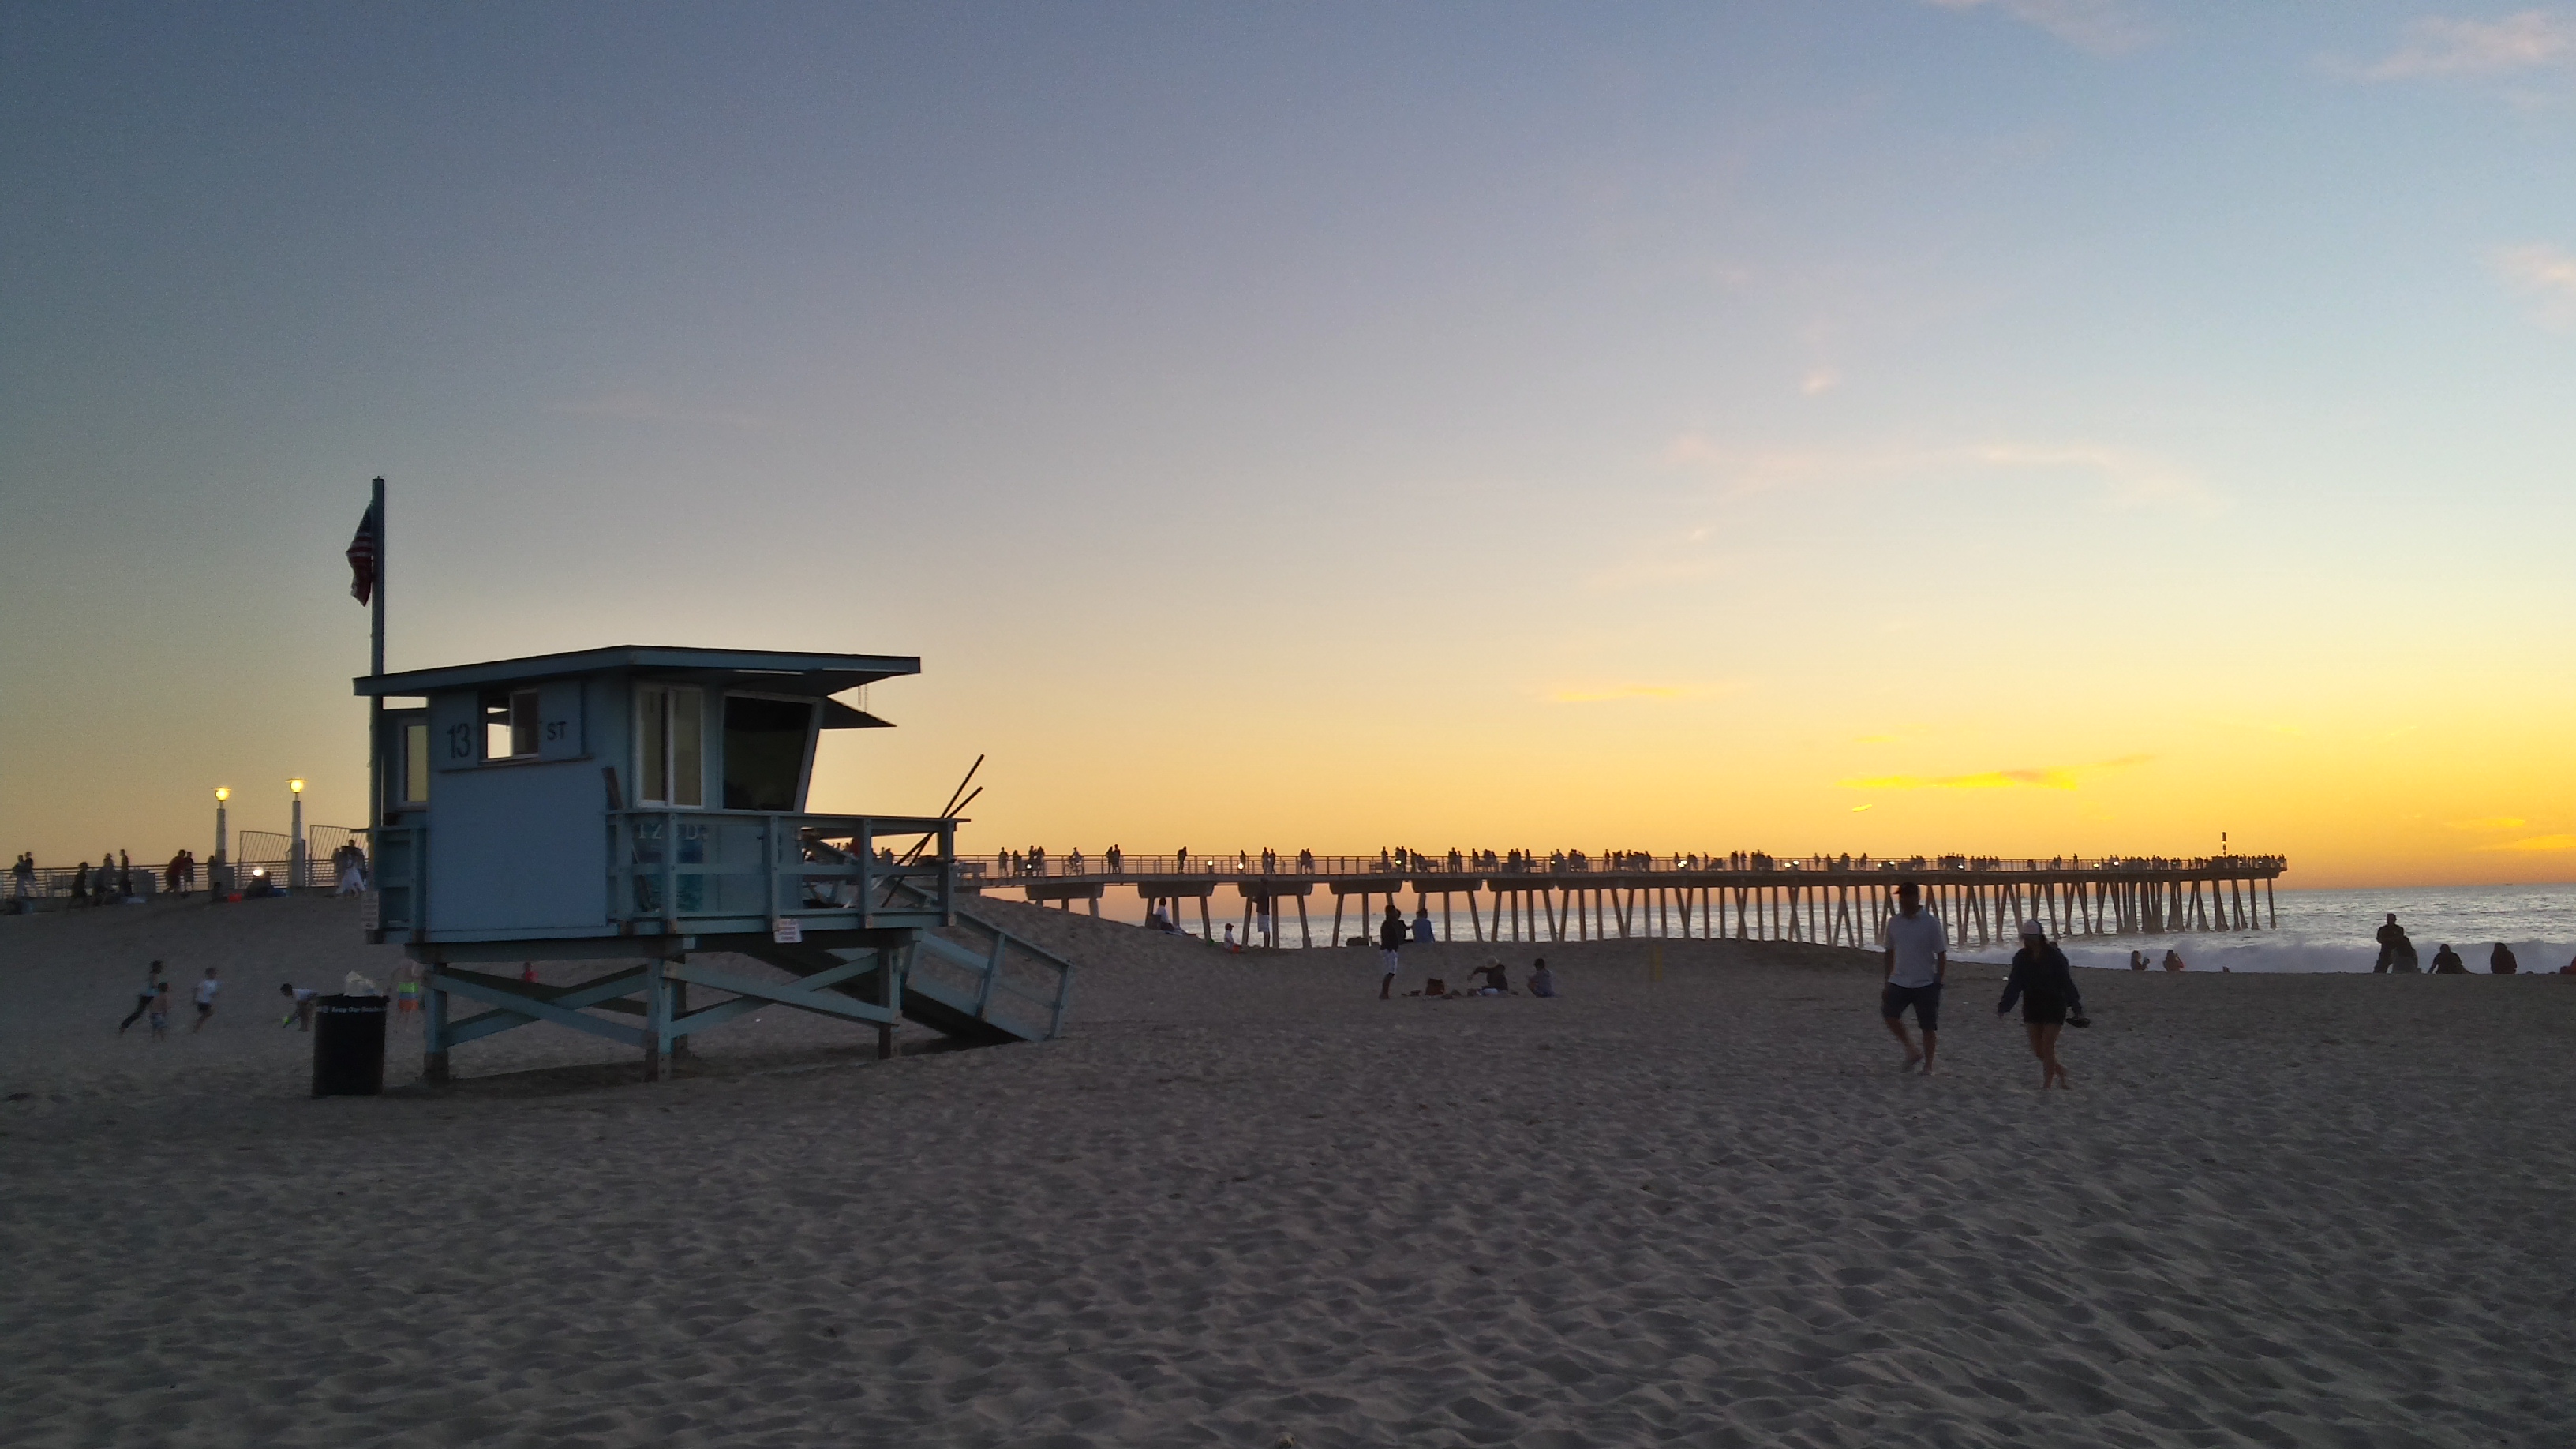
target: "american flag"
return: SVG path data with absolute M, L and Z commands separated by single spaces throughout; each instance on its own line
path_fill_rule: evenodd
M 377 533 L 375 511 L 371 502 L 346 552 L 346 557 L 352 572 L 351 595 L 363 605 L 370 602 L 376 583 L 377 549 Z

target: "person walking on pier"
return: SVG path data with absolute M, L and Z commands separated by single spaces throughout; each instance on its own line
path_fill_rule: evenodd
M 1391 999 L 1400 968 L 1400 951 L 1407 937 L 1407 929 L 1399 908 L 1389 901 L 1379 934 L 1383 972 L 1381 990 L 1381 1000 Z
M 1922 905 L 1920 884 L 1908 880 L 1898 885 L 1898 912 L 1887 920 L 1882 1018 L 1906 1052 L 1905 1069 L 1919 1066 L 1927 1077 L 1934 1069 L 1941 990 L 1946 974 L 1946 930 L 1937 916 Z M 1901 1017 L 1910 1006 L 1923 1036 L 1918 1052 Z
M 2013 961 L 1997 1014 L 2005 1016 L 2019 999 L 2032 1051 L 2043 1066 L 2042 1090 L 2054 1085 L 2071 1088 L 2071 1081 L 2055 1054 L 2057 1038 L 2070 1016 L 2082 1025 L 2081 999 L 2066 958 L 2060 949 L 2046 939 L 2045 928 L 2035 920 L 2021 923 L 2022 944 Z

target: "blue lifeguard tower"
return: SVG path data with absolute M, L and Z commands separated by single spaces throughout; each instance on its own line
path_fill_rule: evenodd
M 1062 1030 L 1072 967 L 954 906 L 954 817 L 808 814 L 805 805 L 820 733 L 888 724 L 835 696 L 920 669 L 915 657 L 622 646 L 357 678 L 357 695 L 423 703 L 385 710 L 376 745 L 380 800 L 370 941 L 399 944 L 427 969 L 426 1076 L 445 1082 L 454 1047 L 502 1031 L 546 1021 L 639 1047 L 651 1080 L 697 1031 L 775 1005 L 877 1026 L 882 1053 L 900 1016 L 970 1045 L 1045 1039 Z M 626 963 L 590 981 L 554 987 L 474 968 L 478 963 L 592 959 Z M 695 959 L 717 952 L 748 957 L 787 973 L 783 981 Z M 489 1008 L 460 1020 L 451 1016 L 451 996 Z

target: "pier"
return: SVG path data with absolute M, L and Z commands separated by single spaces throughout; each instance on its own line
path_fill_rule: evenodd
M 1916 882 L 1959 950 L 2010 943 L 2025 918 L 2046 923 L 2053 937 L 2096 937 L 2257 930 L 2277 925 L 2276 880 L 2288 867 L 2281 856 L 2051 858 L 1811 856 L 1794 860 L 1744 852 L 1727 856 L 1494 852 L 1382 852 L 1375 857 L 1237 852 L 1231 856 L 1048 855 L 1035 851 L 958 859 L 959 891 L 1019 891 L 1029 902 L 1071 910 L 1079 900 L 1096 916 L 1109 890 L 1129 890 L 1180 929 L 1185 908 L 1194 906 L 1200 935 L 1210 939 L 1239 904 L 1241 941 L 1275 948 L 1287 942 L 1283 914 L 1294 912 L 1296 945 L 1315 947 L 1324 897 L 1333 907 L 1320 944 L 1346 944 L 1345 915 L 1364 936 L 1386 905 L 1433 912 L 1443 941 L 1554 942 L 1641 937 L 1791 941 L 1875 948 L 1901 882 Z

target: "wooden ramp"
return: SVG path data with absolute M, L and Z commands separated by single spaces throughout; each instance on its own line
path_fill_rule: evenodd
M 888 1001 L 889 969 L 901 1017 L 968 1045 L 994 1045 L 1051 1039 L 1062 1033 L 1074 971 L 1073 964 L 965 910 L 954 912 L 955 925 L 923 933 L 907 948 L 850 948 L 753 942 L 735 948 L 805 981 L 830 976 L 829 991 L 882 1008 Z

